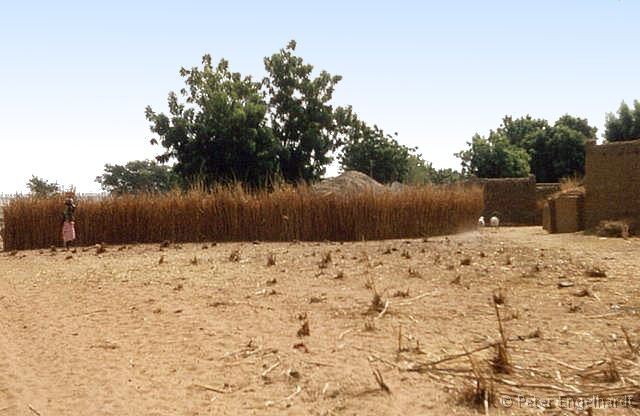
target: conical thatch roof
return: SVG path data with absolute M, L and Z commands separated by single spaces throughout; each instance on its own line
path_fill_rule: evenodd
M 325 179 L 313 185 L 313 189 L 321 193 L 329 195 L 334 194 L 343 194 L 363 192 L 377 192 L 385 190 L 384 186 L 367 175 L 357 171 L 345 171 L 345 172 L 335 177 Z

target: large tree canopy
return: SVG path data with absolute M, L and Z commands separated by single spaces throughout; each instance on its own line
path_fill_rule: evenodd
M 509 160 L 523 160 L 513 157 L 513 149 L 525 150 L 528 159 L 529 171 L 535 175 L 538 182 L 557 182 L 561 177 L 584 174 L 584 158 L 586 141 L 596 138 L 596 128 L 590 126 L 587 120 L 567 115 L 562 116 L 552 126 L 545 119 L 535 119 L 529 116 L 514 119 L 508 115 L 504 117 L 501 125 L 485 139 L 468 142 L 470 148 L 457 154 L 462 160 L 463 169 L 467 172 L 478 176 L 493 175 L 487 177 L 503 177 L 514 172 L 512 168 L 507 168 Z M 516 169 L 520 174 L 524 174 L 524 170 Z M 487 151 L 493 147 L 493 152 Z
M 130 161 L 124 165 L 117 165 L 105 164 L 104 173 L 96 178 L 96 182 L 100 183 L 102 188 L 110 193 L 118 195 L 130 193 L 155 193 L 166 192 L 178 185 L 178 177 L 169 167 L 155 163 L 157 162 L 146 160 Z
M 517 146 L 510 144 L 506 137 L 497 132 L 491 131 L 487 139 L 477 134 L 473 137 L 471 142 L 468 142 L 469 148 L 456 154 L 461 160 L 463 170 L 463 174 L 486 178 L 513 177 L 524 177 L 530 174 L 529 160 L 529 156 L 525 150 Z
M 331 155 L 343 142 L 346 124 L 352 120 L 350 109 L 332 108 L 331 101 L 335 86 L 341 78 L 322 70 L 316 77 L 312 77 L 313 67 L 295 54 L 296 43 L 292 41 L 285 48 L 263 60 L 267 75 L 260 83 L 229 70 L 229 63 L 223 59 L 214 67 L 209 55 L 203 56 L 203 68 L 180 69 L 187 86 L 178 95 L 172 92 L 168 99 L 169 114 L 157 113 L 149 106 L 146 110 L 146 117 L 151 123 L 151 130 L 159 136 L 159 142 L 166 151 L 156 158 L 161 162 L 175 161 L 174 170 L 187 183 L 195 180 L 207 186 L 219 182 L 240 181 L 253 186 L 260 186 L 277 177 L 290 182 L 319 180 L 332 160 Z
M 409 160 L 415 150 L 402 145 L 392 136 L 384 133 L 384 131 L 376 126 L 371 127 L 359 120 L 352 114 L 348 123 L 346 138 L 340 157 L 340 165 L 343 170 L 355 170 L 365 173 L 379 182 L 383 183 L 400 182 L 406 182 L 409 171 Z
M 502 121 L 502 124 L 498 127 L 497 132 L 503 136 L 511 144 L 515 146 L 529 150 L 535 148 L 536 136 L 539 132 L 548 130 L 550 127 L 546 119 L 535 119 L 528 115 L 527 116 L 515 119 L 510 116 L 505 116 Z
M 633 109 L 631 109 L 623 100 L 616 114 L 610 113 L 607 114 L 605 122 L 605 139 L 610 142 L 632 140 L 640 139 L 640 101 L 634 100 Z
M 324 174 L 326 165 L 331 162 L 330 152 L 336 149 L 339 144 L 336 138 L 340 127 L 334 110 L 330 103 L 336 84 L 341 80 L 341 76 L 334 76 L 323 70 L 316 78 L 312 77 L 313 66 L 305 63 L 301 57 L 295 55 L 296 41 L 291 41 L 286 48 L 264 59 L 265 68 L 268 74 L 263 81 L 268 97 L 270 124 L 279 143 L 279 158 L 280 172 L 286 181 L 294 182 L 302 180 L 309 181 L 317 180 Z
M 260 84 L 229 70 L 228 61 L 222 60 L 214 67 L 210 56 L 206 54 L 203 58 L 203 68 L 181 69 L 181 76 L 185 78 L 186 87 L 180 91 L 186 102 L 181 102 L 175 93 L 171 92 L 168 99 L 169 115 L 155 113 L 149 106 L 146 110 L 147 119 L 152 123 L 151 130 L 159 135 L 161 144 L 167 151 L 157 159 L 164 163 L 173 157 L 176 161 L 174 170 L 187 181 L 202 181 L 206 186 L 219 182 L 241 181 L 254 186 L 262 185 L 278 171 L 277 156 L 281 149 L 266 121 L 267 105 L 260 90 Z
M 587 119 L 583 119 L 566 114 L 562 116 L 555 122 L 554 127 L 558 127 L 562 126 L 567 127 L 580 133 L 589 140 L 596 140 L 597 128 L 590 126 Z
M 546 142 L 545 155 L 547 166 L 543 173 L 547 173 L 546 177 L 541 174 L 538 182 L 557 182 L 562 178 L 579 175 L 583 175 L 585 171 L 585 146 L 587 137 L 578 130 L 562 125 L 556 125 L 551 132 Z

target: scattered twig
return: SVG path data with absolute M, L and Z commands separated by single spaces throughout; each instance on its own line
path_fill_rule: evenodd
M 38 416 L 42 416 L 41 415 L 30 403 L 28 406 L 28 409 L 36 415 Z
M 261 373 L 261 377 L 264 378 L 266 378 L 270 372 L 274 370 L 276 368 L 281 365 L 281 362 L 279 361 L 274 364 Z
M 469 360 L 475 379 L 475 387 L 470 396 L 471 402 L 474 404 L 482 403 L 485 411 L 485 415 L 489 415 L 489 404 L 494 402 L 495 397 L 495 393 L 493 389 L 493 381 L 487 387 L 487 381 L 473 358 L 472 354 L 468 352 L 465 347 L 465 352 Z
M 118 348 L 118 345 L 113 343 L 107 342 L 103 342 L 105 343 L 98 344 L 94 344 L 89 347 L 92 348 L 99 348 L 109 350 L 114 350 Z
M 427 362 L 417 362 L 421 365 L 427 367 L 433 367 L 439 364 L 469 356 L 475 353 L 488 349 L 495 347 L 499 342 L 494 342 L 487 345 L 480 347 L 478 347 L 472 350 L 461 353 L 448 356 L 438 360 Z
M 283 399 L 283 401 L 291 400 L 292 399 L 299 394 L 302 390 L 302 388 L 298 385 L 296 385 L 296 390 L 290 395 Z
M 71 318 L 83 316 L 86 316 L 98 313 L 107 312 L 107 309 L 100 309 L 92 311 L 83 313 L 81 313 L 68 315 L 62 318 Z
M 371 362 L 375 360 L 385 364 L 392 368 L 399 370 L 406 370 L 406 369 L 397 364 L 383 358 L 379 357 L 379 356 L 374 354 L 370 354 L 368 358 L 369 361 Z
M 323 397 L 327 394 L 326 393 L 328 390 L 330 383 L 328 382 L 326 382 L 323 388 L 321 393 L 321 397 Z
M 399 306 L 404 306 L 409 305 L 418 300 L 431 295 L 435 295 L 439 293 L 439 291 L 435 290 L 437 291 L 427 292 L 422 294 L 408 300 L 402 302 L 394 303 L 394 305 Z
M 390 303 L 391 302 L 387 299 L 382 310 L 374 319 L 379 319 L 383 317 L 387 311 Z
M 344 336 L 351 332 L 355 331 L 355 329 L 353 328 L 351 328 L 344 331 L 339 335 L 338 339 L 341 340 L 345 337 Z
M 373 368 L 372 371 L 373 374 L 375 379 L 381 390 L 388 394 L 391 394 L 390 388 L 388 386 L 384 381 L 384 380 L 381 373 L 380 372 L 377 368 Z
M 495 370 L 502 373 L 507 373 L 507 374 L 511 372 L 511 361 L 508 352 L 507 339 L 505 335 L 497 301 L 494 296 L 494 305 L 496 316 L 497 317 L 501 341 L 500 343 L 496 344 L 497 354 L 493 361 L 493 365 Z
M 193 387 L 202 389 L 219 393 L 224 394 L 228 393 L 228 392 L 214 387 L 202 384 L 195 383 L 191 385 Z
M 575 393 L 575 390 L 567 388 L 563 388 L 552 384 L 532 383 L 523 383 L 510 380 L 503 378 L 495 378 L 494 380 L 507 385 L 515 387 L 523 388 L 527 388 L 547 390 L 551 390 L 564 393 Z
M 607 382 L 616 382 L 621 381 L 621 376 L 619 372 L 618 367 L 613 356 L 607 347 L 606 343 L 603 343 L 604 348 L 606 353 L 608 357 L 606 370 L 604 372 L 605 377 Z
M 315 361 L 306 360 L 302 360 L 303 362 L 314 365 L 324 367 L 336 367 L 332 364 L 331 364 Z
M 559 360 L 554 358 L 550 356 L 549 356 L 544 359 L 547 359 L 565 367 L 576 371 L 585 371 L 585 369 L 575 366 L 571 365 Z
M 243 358 L 246 358 L 252 355 L 260 353 L 264 355 L 269 354 L 274 354 L 278 352 L 278 350 L 274 348 L 263 348 L 253 344 L 253 341 L 250 341 L 246 346 L 239 349 L 228 352 L 219 358 L 224 359 L 230 357 L 234 357 L 239 355 Z
M 626 343 L 629 348 L 632 355 L 633 356 L 637 355 L 638 353 L 639 346 L 634 346 L 626 329 L 623 325 L 621 329 L 625 337 L 625 339 Z

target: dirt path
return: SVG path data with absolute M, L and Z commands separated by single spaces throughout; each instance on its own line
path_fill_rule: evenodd
M 476 414 L 477 410 L 459 401 L 466 380 L 431 376 L 402 366 L 436 359 L 487 344 L 499 338 L 491 297 L 495 288 L 505 288 L 504 324 L 508 335 L 524 339 L 514 343 L 514 361 L 550 372 L 560 369 L 549 357 L 582 368 L 606 356 L 603 341 L 613 354 L 627 349 L 620 327 L 625 326 L 634 340 L 640 343 L 640 329 L 635 308 L 639 307 L 640 241 L 572 235 L 548 235 L 536 227 L 487 230 L 434 239 L 345 243 L 302 243 L 220 244 L 203 249 L 198 243 L 160 250 L 157 246 L 111 247 L 103 254 L 80 250 L 67 260 L 67 253 L 29 251 L 16 254 L 0 253 L 0 415 L 81 415 L 358 414 L 367 415 Z M 539 412 L 528 407 L 505 408 L 499 404 L 491 414 L 526 414 Z M 371 311 L 373 286 L 390 306 Z M 379 370 L 392 395 L 383 392 L 371 372 Z M 629 409 L 604 409 L 597 414 L 635 414 Z M 606 277 L 589 277 L 584 272 L 597 269 L 606 271 Z M 306 319 L 311 334 L 298 333 Z M 267 266 L 268 255 L 275 254 L 276 266 Z M 230 254 L 237 250 L 240 261 L 230 261 Z M 573 286 L 559 289 L 558 282 L 570 282 Z M 321 267 L 324 254 L 332 258 Z M 527 338 L 537 330 L 539 337 Z

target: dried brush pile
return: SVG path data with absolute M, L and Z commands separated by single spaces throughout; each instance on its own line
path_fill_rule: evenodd
M 121 244 L 173 242 L 226 241 L 304 241 L 380 239 L 419 237 L 452 233 L 474 226 L 483 205 L 482 189 L 467 186 L 433 187 L 411 187 L 398 192 L 367 192 L 325 195 L 307 187 L 282 187 L 270 192 L 248 193 L 239 186 L 231 187 L 220 187 L 209 192 L 195 191 L 184 193 L 177 192 L 161 195 L 131 195 L 94 200 L 77 200 L 76 221 L 77 245 L 90 245 L 98 243 Z M 5 250 L 42 248 L 60 244 L 61 222 L 63 203 L 61 198 L 40 199 L 25 197 L 12 200 L 4 209 L 5 228 L 2 232 Z
M 626 348 L 613 354 L 603 340 L 604 354 L 592 360 L 591 364 L 579 366 L 558 360 L 548 353 L 519 347 L 515 343 L 541 337 L 540 331 L 536 330 L 527 335 L 508 337 L 505 332 L 498 303 L 494 294 L 494 304 L 500 336 L 499 340 L 474 349 L 428 362 L 416 360 L 408 356 L 402 356 L 394 366 L 402 371 L 419 372 L 459 394 L 460 403 L 483 409 L 485 414 L 490 414 L 489 408 L 494 407 L 559 411 L 557 414 L 594 414 L 592 409 L 613 408 L 640 408 L 640 365 L 639 361 L 640 345 L 632 340 L 628 331 L 622 326 Z M 530 355 L 535 352 L 540 352 L 542 361 L 528 366 L 522 364 L 532 361 Z M 492 355 L 482 354 L 494 350 Z M 464 366 L 466 360 L 469 364 Z

